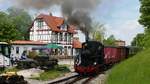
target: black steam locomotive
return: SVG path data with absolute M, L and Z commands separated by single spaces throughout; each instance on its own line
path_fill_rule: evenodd
M 94 41 L 88 41 L 82 44 L 82 48 L 79 55 L 77 55 L 76 59 L 75 57 L 75 62 L 74 67 L 76 72 L 84 75 L 88 74 L 92 74 L 97 73 L 100 71 L 101 67 L 103 67 L 104 63 L 104 47 L 100 42 Z

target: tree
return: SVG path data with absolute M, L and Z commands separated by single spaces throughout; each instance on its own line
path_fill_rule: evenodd
M 143 25 L 145 28 L 150 29 L 150 0 L 140 0 L 141 4 L 140 11 L 141 15 L 139 21 L 139 23 Z
M 28 36 L 29 36 L 28 31 L 29 28 L 32 22 L 31 16 L 28 14 L 29 13 L 25 11 L 25 10 L 13 7 L 7 9 L 10 19 L 12 19 L 14 24 L 15 24 L 18 31 L 20 31 L 21 38 L 19 39 L 25 40 L 23 39 L 27 40 L 29 39 Z
M 115 44 L 116 39 L 115 39 L 114 35 L 110 35 L 107 39 L 104 40 L 104 45 L 110 46 L 114 46 Z
M 144 36 L 143 40 L 143 44 L 142 44 L 145 48 L 150 47 L 150 0 L 140 0 L 141 5 L 140 10 L 141 15 L 139 19 L 139 23 L 144 26 L 145 30 L 144 34 L 143 38 Z
M 11 20 L 9 19 L 7 14 L 3 12 L 0 12 L 0 41 L 4 41 L 9 42 L 12 40 L 14 40 L 18 39 L 18 32 L 15 26 Z
M 93 40 L 103 42 L 104 38 L 104 36 L 105 32 L 104 34 L 105 30 L 104 25 L 99 23 L 100 22 L 94 22 L 92 25 L 92 32 L 91 30 L 90 35 L 92 39 Z
M 144 38 L 144 34 L 142 33 L 141 33 L 137 34 L 137 35 L 133 40 L 131 44 L 133 45 L 131 46 L 135 46 L 142 47 L 144 46 L 144 40 L 143 42 Z

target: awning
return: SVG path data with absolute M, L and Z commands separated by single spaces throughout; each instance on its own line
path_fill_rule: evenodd
M 50 49 L 62 49 L 64 47 L 60 46 L 59 46 L 56 44 L 48 43 L 50 44 L 48 44 L 45 46 L 43 47 Z
M 40 47 L 35 47 L 31 49 L 34 50 L 44 50 L 48 48 Z

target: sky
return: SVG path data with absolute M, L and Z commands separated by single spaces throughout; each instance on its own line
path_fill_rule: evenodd
M 101 2 L 96 9 L 91 11 L 92 13 L 91 15 L 92 19 L 101 23 L 105 25 L 106 31 L 105 36 L 107 37 L 113 34 L 118 40 L 122 40 L 126 41 L 126 44 L 129 45 L 130 45 L 130 43 L 136 35 L 137 33 L 141 33 L 145 30 L 144 29 L 138 22 L 139 17 L 140 15 L 139 11 L 140 5 L 139 0 L 103 0 Z M 53 15 L 58 16 L 62 16 L 60 12 L 60 8 L 56 6 L 52 7 L 52 8 L 40 11 L 34 10 L 30 10 L 30 14 L 35 15 L 37 15 L 37 13 L 45 13 L 52 12 Z M 12 6 L 13 6 L 13 0 L 0 0 L 0 9 L 1 11 L 5 11 L 8 8 Z
M 123 40 L 125 40 L 128 46 L 130 43 L 136 35 L 137 33 L 141 33 L 145 31 L 144 30 L 142 26 L 138 23 L 138 20 L 140 15 L 139 11 L 140 5 L 139 0 L 104 0 L 99 6 L 96 10 L 96 11 L 93 15 L 93 16 L 96 20 L 101 22 L 105 25 L 106 29 L 106 37 L 107 37 L 112 34 L 118 39 Z M 98 19 L 97 17 L 98 15 Z

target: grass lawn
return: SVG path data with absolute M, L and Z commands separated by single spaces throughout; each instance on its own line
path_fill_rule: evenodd
M 22 69 L 18 69 L 15 67 L 11 67 L 13 68 L 7 68 L 3 71 L 6 72 L 16 72 Z
M 1 73 L 10 72 L 16 72 L 20 70 L 20 69 L 15 68 L 17 67 L 8 67 L 10 68 L 5 68 L 3 71 L 1 68 L 0 73 L 1 75 Z
M 70 71 L 67 67 L 63 65 L 59 65 L 59 66 L 55 68 L 44 72 L 40 74 L 40 77 L 33 78 L 31 79 L 44 80 L 42 81 L 54 79 L 61 76 L 64 76 L 64 74 L 70 72 Z
M 121 63 L 117 65 L 113 68 L 112 69 L 106 81 L 106 84 L 150 84 L 150 49 L 146 49 L 148 50 L 145 50 L 132 57 Z

